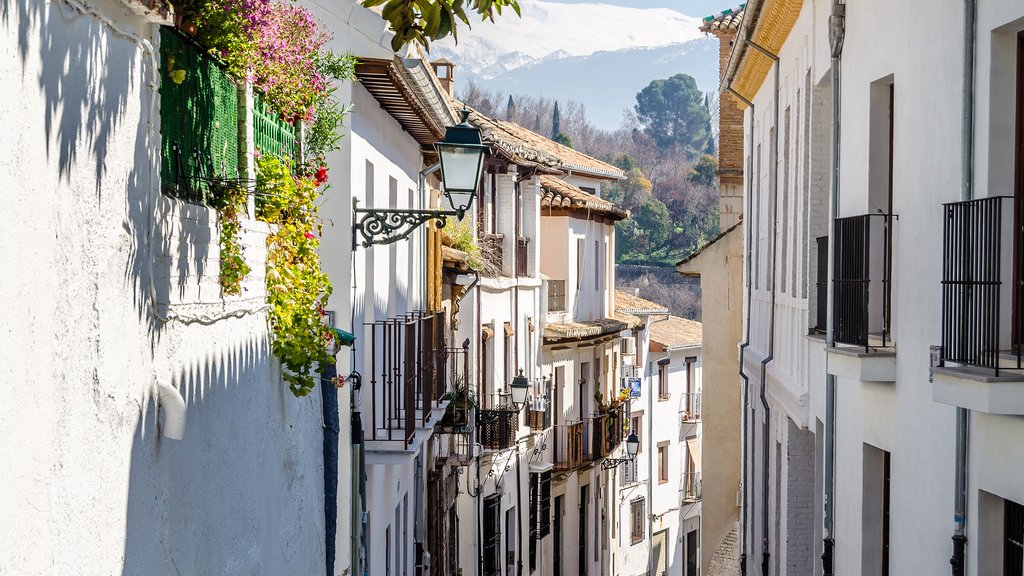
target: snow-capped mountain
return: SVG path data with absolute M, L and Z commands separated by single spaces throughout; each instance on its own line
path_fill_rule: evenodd
M 570 99 L 583 103 L 592 122 L 602 129 L 615 129 L 620 125 L 623 110 L 635 105 L 635 95 L 651 81 L 681 72 L 693 75 L 702 91 L 717 89 L 718 62 L 716 38 L 706 38 L 699 32 L 700 20 L 669 9 L 642 9 L 603 4 L 562 4 L 540 0 L 520 0 L 522 18 L 508 14 L 459 32 L 458 45 L 449 39 L 431 46 L 431 58 L 447 58 L 457 65 L 455 76 L 457 92 L 471 81 L 487 89 L 512 94 L 540 95 L 564 101 Z
M 460 28 L 458 45 L 449 38 L 432 46 L 431 53 L 451 59 L 477 76 L 491 78 L 520 66 L 554 55 L 585 56 L 597 52 L 662 46 L 681 43 L 700 37 L 700 19 L 665 8 L 643 9 L 596 3 L 563 4 L 541 0 L 520 0 L 522 18 L 508 11 L 494 21 L 476 24 L 471 28 Z

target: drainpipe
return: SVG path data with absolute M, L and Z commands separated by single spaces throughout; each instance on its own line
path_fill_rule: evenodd
M 748 532 L 747 526 L 749 505 L 747 496 L 749 467 L 748 463 L 749 451 L 748 431 L 749 427 L 748 417 L 750 408 L 749 395 L 749 379 L 744 370 L 745 349 L 750 345 L 750 314 L 751 300 L 750 279 L 752 263 L 751 258 L 751 247 L 752 227 L 749 222 L 752 212 L 754 133 L 755 105 L 728 85 L 726 89 L 750 108 L 750 122 L 748 142 L 750 149 L 747 160 L 747 175 L 748 189 L 746 194 L 745 229 L 745 284 L 746 302 L 744 310 L 744 338 L 739 347 L 739 375 L 743 381 L 743 423 L 742 427 L 743 447 L 742 467 L 741 546 L 740 567 L 742 576 L 746 576 L 746 567 Z
M 832 166 L 830 186 L 828 234 L 830 241 L 827 262 L 827 276 L 830 280 L 827 285 L 826 349 L 834 346 L 834 287 L 832 281 L 835 271 L 835 254 L 834 250 L 835 224 L 839 209 L 841 109 L 841 55 L 845 37 L 845 5 L 835 0 L 832 7 L 829 33 L 830 37 L 833 99 Z M 823 494 L 823 543 L 822 566 L 824 576 L 834 576 L 835 525 L 834 508 L 835 490 L 836 403 L 835 376 L 826 372 L 826 432 Z
M 973 198 L 974 81 L 975 77 L 976 21 L 976 0 L 964 0 L 964 63 L 962 129 L 962 178 L 961 199 L 967 201 Z M 953 576 L 963 576 L 965 572 L 965 549 L 967 542 L 966 531 L 968 458 L 969 448 L 968 441 L 970 413 L 966 408 L 958 407 L 956 411 L 955 501 L 954 514 L 955 528 L 953 538 L 953 555 L 950 561 Z
M 653 387 L 651 383 L 653 376 L 650 370 L 649 353 L 648 355 L 651 329 L 654 324 L 670 320 L 670 314 L 663 317 L 656 320 L 651 320 L 645 323 L 648 336 L 648 349 L 644 354 L 644 370 L 647 382 L 645 384 L 647 399 L 647 436 L 649 447 L 647 451 L 647 491 L 646 500 L 648 508 L 648 532 L 647 536 L 648 550 L 647 574 L 653 574 L 654 570 L 653 549 L 653 520 L 655 516 L 653 509 L 653 404 Z
M 765 48 L 748 39 L 746 43 L 773 61 L 774 65 L 773 125 L 775 140 L 773 151 L 771 179 L 772 194 L 769 218 L 772 227 L 770 259 L 771 263 L 769 283 L 770 291 L 768 346 L 767 356 L 761 361 L 761 382 L 760 397 L 764 412 L 764 420 L 762 424 L 762 512 L 763 516 L 762 537 L 762 561 L 761 572 L 762 576 L 768 576 L 770 556 L 769 519 L 769 493 L 770 441 L 769 436 L 771 412 L 766 396 L 767 365 L 773 360 L 775 335 L 776 273 L 778 189 L 778 163 L 780 131 L 779 126 L 779 108 L 780 74 L 779 57 Z

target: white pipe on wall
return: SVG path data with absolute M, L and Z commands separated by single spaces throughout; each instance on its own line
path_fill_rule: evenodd
M 154 383 L 153 392 L 158 404 L 158 410 L 162 407 L 164 415 L 163 423 L 160 428 L 162 437 L 179 441 L 183 438 L 185 429 L 187 410 L 186 404 L 178 389 L 166 383 L 158 381 Z

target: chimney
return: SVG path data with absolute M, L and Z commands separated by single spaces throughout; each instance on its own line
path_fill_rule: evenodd
M 719 134 L 718 157 L 720 228 L 725 230 L 742 220 L 743 204 L 743 179 L 744 117 L 743 104 L 730 93 L 722 92 L 719 96 Z M 720 79 L 725 74 L 733 42 L 736 38 L 738 25 L 743 15 L 743 5 L 739 9 L 727 10 L 716 16 L 706 18 L 700 30 L 718 37 L 720 44 L 719 51 Z
M 455 64 L 444 58 L 430 62 L 435 74 L 440 81 L 441 85 L 450 96 L 454 97 L 454 72 Z

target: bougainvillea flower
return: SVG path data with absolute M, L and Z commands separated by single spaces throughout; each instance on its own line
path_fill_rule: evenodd
M 306 232 L 304 236 L 308 239 L 315 239 L 315 235 L 314 234 L 310 232 Z
M 321 185 L 328 180 L 327 171 L 326 167 L 322 166 L 315 172 L 314 177 L 317 185 Z

